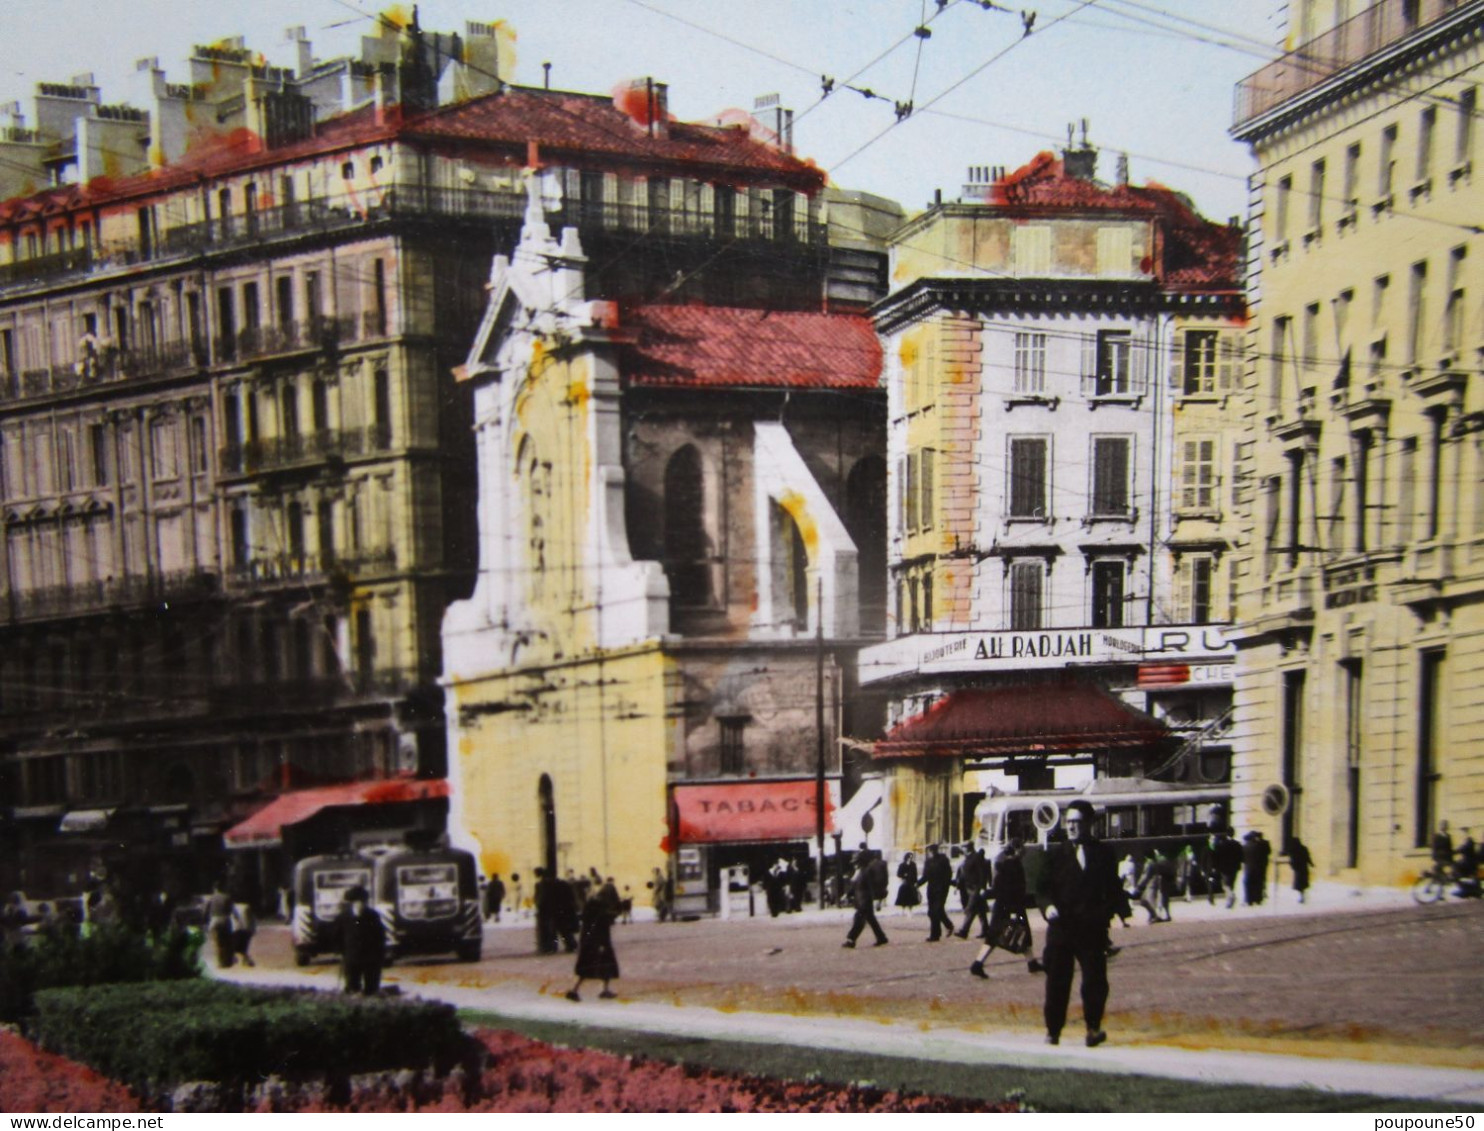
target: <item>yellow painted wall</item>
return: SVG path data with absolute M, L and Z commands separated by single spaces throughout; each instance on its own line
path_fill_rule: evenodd
M 1472 229 L 1484 212 L 1477 116 L 1460 119 L 1459 97 L 1484 82 L 1484 45 L 1466 36 L 1405 73 L 1394 73 L 1289 128 L 1254 140 L 1261 181 L 1260 298 L 1252 339 L 1244 440 L 1252 444 L 1251 464 L 1242 469 L 1249 550 L 1240 563 L 1238 610 L 1242 640 L 1236 701 L 1234 814 L 1239 827 L 1273 828 L 1257 806 L 1262 787 L 1279 779 L 1285 730 L 1281 690 L 1284 671 L 1305 672 L 1297 821 L 1319 875 L 1357 882 L 1404 884 L 1429 865 L 1429 853 L 1416 845 L 1422 666 L 1429 651 L 1443 656 L 1432 817 L 1479 833 L 1484 820 L 1484 704 L 1479 676 L 1484 654 L 1484 473 L 1484 389 L 1475 372 L 1484 337 L 1484 245 Z M 1371 435 L 1365 546 L 1356 545 L 1356 436 Z M 1360 763 L 1358 860 L 1350 867 L 1350 759 Z M 1293 456 L 1303 454 L 1297 539 L 1289 522 Z M 1347 704 L 1347 664 L 1361 672 L 1361 702 L 1352 714 Z M 1419 312 L 1412 300 L 1415 265 L 1426 264 Z M 1438 466 L 1432 464 L 1434 420 L 1441 420 Z M 1430 159 L 1423 143 L 1432 115 Z M 1313 192 L 1323 161 L 1323 191 Z M 1390 185 L 1382 161 L 1389 148 Z M 1438 482 L 1436 510 L 1428 491 Z

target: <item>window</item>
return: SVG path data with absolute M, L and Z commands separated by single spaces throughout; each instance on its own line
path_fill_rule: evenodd
M 278 328 L 286 333 L 290 332 L 294 322 L 294 295 L 293 278 L 289 275 L 280 275 L 275 282 L 275 302 Z
M 1269 392 L 1271 404 L 1274 409 L 1278 408 L 1282 400 L 1285 368 L 1289 342 L 1292 334 L 1292 316 L 1280 316 L 1273 319 L 1272 340 L 1270 351 L 1270 387 Z
M 745 762 L 744 734 L 747 718 L 743 717 L 718 718 L 720 733 L 720 772 L 725 775 L 739 775 L 744 772 Z
M 1319 348 L 1319 326 L 1320 304 L 1314 303 L 1305 307 L 1303 326 L 1302 352 L 1300 362 L 1301 369 L 1306 373 L 1311 373 L 1317 368 Z
M 229 285 L 218 289 L 218 361 L 229 361 L 236 357 L 236 340 L 237 336 L 234 291 Z
M 1214 393 L 1216 388 L 1219 336 L 1218 332 L 1209 330 L 1186 330 L 1183 335 L 1183 348 L 1180 352 L 1182 377 L 1180 387 L 1185 394 L 1190 395 Z
M 1011 249 L 1014 272 L 1020 277 L 1050 275 L 1052 259 L 1051 251 L 1052 231 L 1050 225 L 1039 225 L 1023 224 L 1012 229 Z
M 1127 517 L 1129 509 L 1130 440 L 1124 437 L 1096 437 L 1093 442 L 1093 514 L 1097 516 Z
M 317 522 L 318 552 L 322 569 L 327 569 L 335 562 L 334 515 L 334 505 L 331 500 L 323 499 L 318 502 L 317 513 Z
M 1424 343 L 1425 325 L 1425 294 L 1427 278 L 1427 263 L 1423 261 L 1414 264 L 1411 269 L 1408 314 L 1408 363 L 1415 366 L 1419 363 Z
M 1426 181 L 1431 176 L 1437 112 L 1436 106 L 1427 106 L 1421 112 L 1419 122 L 1416 179 L 1419 183 Z
M 1389 200 L 1394 190 L 1395 168 L 1395 152 L 1398 135 L 1398 127 L 1394 123 L 1382 131 L 1378 168 L 1378 195 L 1382 201 Z
M 1015 332 L 1014 392 L 1025 394 L 1039 394 L 1045 391 L 1046 354 L 1047 334 L 1038 332 Z
M 1300 553 L 1305 549 L 1302 541 L 1304 528 L 1303 507 L 1305 468 L 1305 453 L 1301 450 L 1288 453 L 1287 536 L 1287 561 L 1290 568 L 1297 567 Z
M 1458 98 L 1458 118 L 1455 142 L 1455 161 L 1460 167 L 1471 160 L 1474 130 L 1474 121 L 1477 110 L 1477 88 L 1469 87 L 1461 92 Z
M 386 336 L 388 329 L 387 285 L 385 260 L 378 257 L 372 260 L 372 302 L 369 314 L 370 332 L 377 336 Z
M 303 505 L 297 501 L 293 501 L 288 506 L 285 513 L 286 541 L 287 551 L 291 562 L 290 569 L 301 569 L 305 553 L 305 526 Z
M 1096 342 L 1096 366 L 1094 388 L 1094 396 L 1127 395 L 1131 390 L 1132 366 L 1132 334 L 1128 331 L 1110 331 L 1098 331 Z
M 1358 207 L 1359 171 L 1362 149 L 1361 143 L 1357 142 L 1347 147 L 1344 171 L 1343 191 L 1344 205 L 1347 211 L 1352 211 Z
M 919 506 L 920 502 L 920 483 L 921 473 L 919 453 L 913 452 L 908 455 L 904 461 L 905 471 L 905 514 L 906 530 L 910 533 L 918 530 L 920 522 Z
M 1206 555 L 1189 555 L 1183 560 L 1181 573 L 1182 591 L 1180 595 L 1178 615 L 1188 624 L 1207 624 L 1212 618 L 1212 588 L 1215 569 L 1213 557 Z
M 373 384 L 373 421 L 376 434 L 374 443 L 383 448 L 389 446 L 391 441 L 391 419 L 392 415 L 389 374 L 384 370 L 377 370 L 374 375 Z
M 250 560 L 250 551 L 248 529 L 248 517 L 245 504 L 239 501 L 231 508 L 231 533 L 233 564 L 236 569 L 246 569 Z
M 1015 630 L 1032 630 L 1042 628 L 1042 602 L 1045 568 L 1044 563 L 1039 561 L 1016 561 L 1011 564 L 1009 576 L 1010 590 L 1010 629 Z
M 329 430 L 329 403 L 328 386 L 322 378 L 316 378 L 313 382 L 311 389 L 312 397 L 312 427 L 317 434 Z
M 1092 568 L 1092 627 L 1103 628 L 1123 627 L 1124 618 L 1125 564 L 1120 561 L 1104 561 L 1094 561 Z
M 1354 469 L 1353 476 L 1353 488 L 1355 515 L 1352 528 L 1353 536 L 1352 546 L 1355 552 L 1366 552 L 1369 544 L 1368 529 L 1370 518 L 1370 464 L 1372 437 L 1370 431 L 1363 431 L 1356 434 L 1352 445 Z
M 1452 250 L 1449 259 L 1447 303 L 1444 321 L 1444 348 L 1449 357 L 1456 357 L 1463 347 L 1465 305 L 1465 291 L 1463 285 L 1464 269 L 1467 251 L 1466 246 L 1460 245 Z
M 167 420 L 158 420 L 153 423 L 151 430 L 151 446 L 153 478 L 157 480 L 172 479 L 179 475 L 178 442 L 178 433 L 173 421 Z
M 1191 437 L 1180 442 L 1178 450 L 1179 457 L 1178 502 L 1179 509 L 1186 512 L 1210 513 L 1215 511 L 1217 492 L 1216 457 L 1216 439 L 1209 437 Z
M 1321 159 L 1314 162 L 1311 166 L 1308 227 L 1310 232 L 1316 233 L 1322 228 L 1326 170 L 1326 161 Z
M 297 388 L 291 383 L 285 383 L 281 390 L 280 403 L 281 433 L 286 438 L 296 438 L 300 432 L 299 424 L 298 399 Z
M 772 196 L 773 220 L 773 239 L 778 240 L 790 240 L 795 238 L 796 196 L 790 189 L 774 189 Z
M 94 485 L 100 487 L 107 486 L 110 481 L 109 472 L 107 427 L 103 424 L 93 424 L 89 426 L 92 479 Z
M 736 234 L 736 204 L 737 196 L 736 189 L 730 186 L 718 185 L 713 188 L 713 213 L 715 229 L 718 236 L 732 236 Z
M 1292 176 L 1284 176 L 1278 182 L 1274 210 L 1274 229 L 1273 236 L 1275 245 L 1280 245 L 1288 239 L 1289 217 L 1292 189 Z
M 201 416 L 194 416 L 191 421 L 191 464 L 193 472 L 198 474 L 207 472 L 209 468 L 208 431 L 206 419 Z
M 935 516 L 935 496 L 934 487 L 935 465 L 935 449 L 925 448 L 920 453 L 919 468 L 920 466 L 919 485 L 920 499 L 918 509 L 919 528 L 926 531 L 933 529 Z
M 668 230 L 669 214 L 670 182 L 668 178 L 658 177 L 650 177 L 647 182 L 648 204 L 648 217 L 651 230 L 663 232 Z
M 1416 504 L 1416 468 L 1417 440 L 1411 436 L 1402 440 L 1399 456 L 1396 533 L 1392 543 L 1405 550 L 1411 544 Z
M 321 277 L 319 271 L 308 271 L 305 276 L 304 291 L 306 320 L 313 323 L 319 320 L 323 312 Z
M 350 161 L 342 163 L 341 170 L 342 181 L 351 181 L 355 175 L 354 163 Z
M 670 583 L 672 603 L 678 608 L 703 608 L 712 606 L 715 593 L 712 568 L 713 542 L 706 521 L 706 498 L 703 466 L 699 452 L 692 445 L 684 445 L 671 457 L 665 469 L 663 503 L 665 566 Z
M 1010 517 L 1045 520 L 1049 517 L 1047 506 L 1047 440 L 1043 438 L 1011 438 L 1010 443 Z

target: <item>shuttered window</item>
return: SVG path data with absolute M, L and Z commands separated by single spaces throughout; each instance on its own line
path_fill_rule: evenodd
M 1042 627 L 1042 603 L 1045 566 L 1041 561 L 1016 561 L 1010 567 L 1010 626 L 1012 630 L 1030 630 Z
M 1012 438 L 1010 442 L 1010 504 L 1009 513 L 1011 517 L 1043 519 L 1047 518 L 1047 440 L 1043 438 Z
M 1130 441 L 1124 437 L 1098 437 L 1093 441 L 1093 514 L 1099 516 L 1125 516 L 1129 510 L 1129 463 Z

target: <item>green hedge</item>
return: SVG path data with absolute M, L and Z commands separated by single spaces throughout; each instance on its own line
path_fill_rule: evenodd
M 101 925 L 86 936 L 58 927 L 0 946 L 0 1021 L 15 1023 L 29 1017 L 33 1011 L 33 995 L 41 990 L 67 986 L 94 986 L 112 983 L 160 981 L 194 978 L 200 974 L 199 953 L 201 942 L 199 935 L 175 930 L 155 941 L 120 924 Z
M 466 1046 L 454 1007 L 441 1003 L 262 988 L 201 980 L 48 990 L 35 994 L 36 1014 L 29 1027 L 36 1040 L 47 1049 L 83 1063 L 148 1095 L 176 1083 L 200 1080 L 240 1085 L 275 1075 L 290 1080 L 341 1079 L 358 1073 L 429 1066 L 445 1072 L 462 1057 Z

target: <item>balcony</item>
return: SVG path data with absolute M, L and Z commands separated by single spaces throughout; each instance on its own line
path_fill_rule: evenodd
M 1238 84 L 1235 97 L 1234 126 L 1237 130 L 1287 101 L 1313 89 L 1340 72 L 1396 44 L 1468 6 L 1466 0 L 1381 0 L 1298 48 L 1269 63 Z
M 0 607 L 0 618 L 9 623 L 74 616 L 122 608 L 146 606 L 167 600 L 178 601 L 207 598 L 219 592 L 218 578 L 214 573 L 189 572 L 178 574 L 117 578 L 26 590 L 13 590 Z
M 384 452 L 390 448 L 390 429 L 383 425 L 373 425 L 368 427 L 334 430 L 328 429 L 225 446 L 219 452 L 222 474 L 250 474 L 263 471 L 320 464 L 332 460 Z
M 396 569 L 397 557 L 394 547 L 378 548 L 325 557 L 309 553 L 260 554 L 253 557 L 244 564 L 228 568 L 225 579 L 228 587 L 233 589 L 248 588 L 299 587 L 308 583 L 328 581 L 333 574 L 355 579 L 364 575 L 383 574 Z
M 553 225 L 576 227 L 582 234 L 591 231 L 612 231 L 731 240 L 748 240 L 821 246 L 827 242 L 827 226 L 810 220 L 805 209 L 790 209 L 777 214 L 771 210 L 749 216 L 656 206 L 645 203 L 626 203 L 606 201 L 567 201 L 564 208 L 551 218 Z
M 0 371 L 0 401 L 55 395 L 114 381 L 176 375 L 204 367 L 208 359 L 204 346 L 185 342 L 170 342 L 163 345 L 122 350 L 114 348 L 90 348 L 75 362 L 8 373 Z

